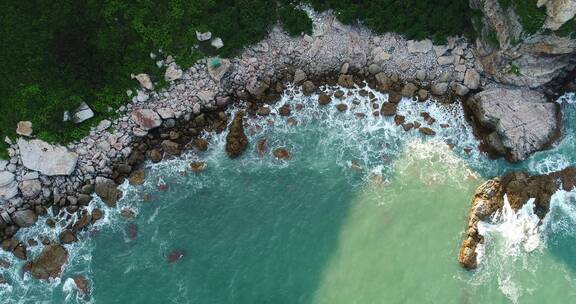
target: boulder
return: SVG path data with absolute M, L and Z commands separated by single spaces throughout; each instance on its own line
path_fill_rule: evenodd
M 299 69 L 297 69 L 294 74 L 294 78 L 293 80 L 295 84 L 299 84 L 307 80 L 307 76 L 305 72 L 303 70 Z
M 353 88 L 355 85 L 352 75 L 340 75 L 338 79 L 338 85 L 339 85 L 346 88 Z
M 381 107 L 380 113 L 385 116 L 392 116 L 396 115 L 397 109 L 397 105 L 393 103 L 389 102 L 384 102 Z
M 467 69 L 467 70 L 464 77 L 464 85 L 469 88 L 469 89 L 474 90 L 478 89 L 480 84 L 480 76 L 478 72 L 474 69 Z
M 278 159 L 283 160 L 287 160 L 291 159 L 291 156 L 289 152 L 286 148 L 278 148 L 273 151 L 273 155 Z
M 51 176 L 60 175 L 70 175 L 75 169 L 78 158 L 77 154 L 69 151 L 64 147 L 49 144 L 41 140 L 36 139 L 28 141 L 20 138 L 17 143 L 19 148 L 23 165 L 30 170 L 38 171 L 43 174 Z
M 217 37 L 211 40 L 211 46 L 212 46 L 217 49 L 219 49 L 223 47 L 224 45 L 223 40 L 219 37 Z
M 0 171 L 0 199 L 7 200 L 11 199 L 12 198 L 18 194 L 18 185 L 15 179 L 15 175 L 13 173 L 6 171 Z
M 531 153 L 544 149 L 554 140 L 558 133 L 560 112 L 558 104 L 547 102 L 544 95 L 533 90 L 523 89 L 494 88 L 480 92 L 468 99 L 467 104 L 475 119 L 475 123 L 488 134 L 492 134 L 490 146 L 496 151 L 501 150 L 500 146 L 504 147 L 506 158 L 514 162 L 526 159 Z
M 39 179 L 33 179 L 29 180 L 24 180 L 19 184 L 19 188 L 21 192 L 23 197 L 26 199 L 32 199 L 37 197 L 40 193 L 42 189 L 42 187 L 41 183 Z
M 122 195 L 122 192 L 118 188 L 114 181 L 110 179 L 98 176 L 96 179 L 95 192 L 102 200 L 107 206 L 111 207 L 115 207 L 118 200 Z
M 32 126 L 32 122 L 28 121 L 20 121 L 19 123 L 18 121 L 16 132 L 18 135 L 27 136 L 31 136 L 31 135 L 33 132 Z
M 321 105 L 326 105 L 330 103 L 331 101 L 331 97 L 328 95 L 324 93 L 321 93 L 318 98 L 318 103 Z
M 428 136 L 432 136 L 436 134 L 437 133 L 430 128 L 428 127 L 422 127 L 418 129 L 420 132 L 421 133 Z
M 209 144 L 207 140 L 202 138 L 197 138 L 193 140 L 193 143 L 196 149 L 200 151 L 206 151 L 208 150 L 208 146 Z
M 74 276 L 73 279 L 75 285 L 78 290 L 80 296 L 84 296 L 88 295 L 90 290 L 89 289 L 88 280 L 82 276 Z
M 136 79 L 143 88 L 149 90 L 154 90 L 154 85 L 149 75 L 148 74 L 140 73 L 142 74 L 132 75 L 133 80 L 134 79 Z
M 208 59 L 208 63 L 207 66 L 208 72 L 212 79 L 214 79 L 218 83 L 227 72 L 230 69 L 231 63 L 229 60 L 225 59 L 221 59 L 217 57 L 215 57 Z
M 235 158 L 241 155 L 245 151 L 248 144 L 248 139 L 244 131 L 243 121 L 244 113 L 240 110 L 235 116 L 230 127 L 229 132 L 226 138 L 226 151 L 230 158 Z
M 166 140 L 162 141 L 161 145 L 164 151 L 169 154 L 178 156 L 179 155 L 180 155 L 182 151 L 180 145 L 177 143 L 170 140 Z
M 146 131 L 152 129 L 156 128 L 160 126 L 162 122 L 161 117 L 155 111 L 148 109 L 137 109 L 132 111 L 131 116 L 132 119 L 141 129 Z
M 33 225 L 34 225 L 37 220 L 37 216 L 35 212 L 31 210 L 19 210 L 15 212 L 14 212 L 11 217 L 13 222 L 20 227 L 29 227 Z
M 140 185 L 144 184 L 145 180 L 145 175 L 146 177 L 145 170 L 143 169 L 139 169 L 132 172 L 129 177 L 129 184 L 132 185 Z
M 209 32 L 200 32 L 196 31 L 196 36 L 198 41 L 207 41 L 211 39 L 212 35 L 212 33 L 208 31 Z
M 407 97 L 413 97 L 418 89 L 418 88 L 415 84 L 411 83 L 407 83 L 403 88 L 401 92 L 401 95 Z
M 74 114 L 73 118 L 73 122 L 77 124 L 81 123 L 93 117 L 94 117 L 94 113 L 87 103 L 83 102 L 82 102 L 80 106 L 79 106 Z
M 264 94 L 269 87 L 270 83 L 264 79 L 265 80 L 261 80 L 257 78 L 251 78 L 248 82 L 246 86 L 246 90 L 252 95 L 257 98 L 260 98 L 264 96 Z
M 179 79 L 183 77 L 183 72 L 181 68 L 175 63 L 174 62 L 170 64 L 169 64 L 165 72 L 164 79 L 169 82 L 174 81 Z
M 446 94 L 448 89 L 448 83 L 444 82 L 439 82 L 441 83 L 436 83 L 432 85 L 431 90 L 432 94 L 433 94 L 438 96 Z
M 433 46 L 432 40 L 426 39 L 425 40 L 419 41 L 410 40 L 407 42 L 407 46 L 408 52 L 413 53 L 426 53 L 432 50 Z
M 67 229 L 63 231 L 62 232 L 59 236 L 60 242 L 63 244 L 69 244 L 73 243 L 77 241 L 77 239 L 73 231 Z
M 68 253 L 65 248 L 61 245 L 46 245 L 36 260 L 33 261 L 31 265 L 31 275 L 37 279 L 49 280 L 47 279 L 51 278 L 58 278 L 60 275 L 62 267 L 68 260 Z
M 190 164 L 190 167 L 193 172 L 201 172 L 205 170 L 206 170 L 207 166 L 208 165 L 204 162 L 195 161 Z
M 285 104 L 279 108 L 278 113 L 281 116 L 290 116 L 291 112 L 291 108 L 289 104 Z

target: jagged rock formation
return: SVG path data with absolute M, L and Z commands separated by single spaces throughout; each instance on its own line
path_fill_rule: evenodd
M 497 177 L 487 181 L 477 188 L 472 199 L 468 220 L 465 238 L 462 243 L 458 259 L 460 264 L 467 269 L 473 269 L 477 267 L 477 247 L 484 242 L 484 237 L 478 233 L 478 222 L 490 220 L 490 217 L 503 208 L 504 202 L 504 195 L 507 196 L 509 204 L 514 211 L 518 211 L 529 199 L 534 198 L 534 212 L 541 220 L 545 217 L 549 210 L 551 196 L 561 187 L 567 191 L 572 190 L 576 185 L 576 168 L 571 167 L 557 172 L 546 175 L 531 176 L 524 172 L 514 172 L 502 177 Z
M 228 154 L 231 158 L 235 158 L 241 155 L 245 151 L 248 144 L 248 139 L 244 131 L 243 121 L 244 113 L 239 111 L 234 118 L 230 127 L 229 132 L 226 138 L 226 150 Z

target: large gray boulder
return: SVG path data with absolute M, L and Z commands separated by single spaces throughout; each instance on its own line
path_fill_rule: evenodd
M 515 162 L 526 159 L 531 153 L 546 148 L 558 133 L 560 112 L 558 104 L 547 101 L 544 95 L 536 91 L 524 89 L 493 88 L 481 92 L 468 99 L 467 104 L 474 116 L 475 121 L 482 130 L 486 131 L 485 142 L 496 152 L 506 156 L 508 160 Z
M 23 165 L 30 170 L 38 171 L 43 174 L 48 176 L 63 175 L 69 175 L 74 171 L 78 159 L 78 155 L 64 147 L 49 144 L 41 140 L 36 139 L 28 141 L 20 138 L 17 143 L 19 148 Z
M 36 220 L 37 220 L 37 216 L 34 211 L 30 210 L 20 210 L 15 212 L 14 212 L 11 217 L 12 221 L 17 225 L 20 227 L 29 227 L 35 224 Z
M 6 171 L 0 171 L 0 199 L 7 200 L 8 200 L 12 198 L 18 194 L 18 186 L 13 173 Z
M 19 187 L 23 197 L 27 199 L 32 199 L 37 197 L 40 193 L 42 189 L 42 187 L 41 183 L 39 179 L 30 179 L 28 180 L 24 180 L 20 182 Z

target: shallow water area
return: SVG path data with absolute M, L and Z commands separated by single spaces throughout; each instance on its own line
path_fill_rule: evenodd
M 472 193 L 485 178 L 518 168 L 542 173 L 576 163 L 573 138 L 576 104 L 564 101 L 567 135 L 553 149 L 539 153 L 526 163 L 512 166 L 502 161 L 490 161 L 476 149 L 478 144 L 465 120 L 460 104 L 441 105 L 432 101 L 420 102 L 404 99 L 397 108 L 400 115 L 428 126 L 420 113 L 427 112 L 437 121 L 431 126 L 438 134 L 428 138 L 416 130 L 407 132 L 390 117 L 373 117 L 371 100 L 356 89 L 342 99 L 324 107 L 317 105 L 316 96 L 304 97 L 297 88 L 289 88 L 281 101 L 271 107 L 272 116 L 246 121 L 251 145 L 241 159 L 231 160 L 224 153 L 225 135 L 206 134 L 210 139 L 209 151 L 149 166 L 146 184 L 138 187 L 123 186 L 124 196 L 116 209 L 106 208 L 95 199 L 107 217 L 91 231 L 81 235 L 81 241 L 66 248 L 72 253 L 61 279 L 49 283 L 36 281 L 14 269 L 0 271 L 11 285 L 0 287 L 0 303 L 391 303 L 563 303 L 573 301 L 576 265 L 575 194 L 570 192 L 558 192 L 554 197 L 550 215 L 535 236 L 538 245 L 528 250 L 523 246 L 512 248 L 504 230 L 515 225 L 518 215 L 509 213 L 509 226 L 490 227 L 482 265 L 477 271 L 469 273 L 459 267 L 457 257 Z M 80 297 L 71 278 L 79 274 L 87 278 L 91 289 L 90 297 Z M 39 225 L 19 235 L 23 239 L 47 235 L 57 237 L 58 231 Z M 287 124 L 287 118 L 276 115 L 283 103 L 290 103 L 296 124 Z M 274 159 L 272 150 L 286 147 L 292 158 L 287 161 Z M 192 159 L 207 162 L 206 171 L 194 173 L 188 168 Z M 267 138 L 267 152 L 261 157 L 256 151 L 256 141 Z M 136 219 L 128 220 L 119 216 L 123 207 L 136 211 Z M 335 106 L 339 101 L 348 104 L 348 111 L 340 113 Z M 384 94 L 373 92 L 379 104 L 388 97 Z M 0 252 L 19 269 L 22 263 Z M 31 247 L 30 256 L 38 255 L 40 247 Z M 167 185 L 167 189 L 159 190 L 159 184 Z M 302 104 L 302 110 L 296 110 L 295 104 Z

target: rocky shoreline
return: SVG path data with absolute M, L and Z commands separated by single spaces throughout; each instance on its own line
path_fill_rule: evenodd
M 143 87 L 133 95 L 132 102 L 118 109 L 119 118 L 112 121 L 104 120 L 85 138 L 64 147 L 56 146 L 25 136 L 9 146 L 10 161 L 0 163 L 0 237 L 2 248 L 27 261 L 26 248 L 35 244 L 16 240 L 14 236 L 18 230 L 34 225 L 39 215 L 49 214 L 48 226 L 60 225 L 66 228 L 58 240 L 43 239 L 45 248 L 37 259 L 28 264 L 33 276 L 43 279 L 58 276 L 60 267 L 66 259 L 60 244 L 75 242 L 77 233 L 103 217 L 98 208 L 89 213 L 85 210 L 95 193 L 109 206 L 113 207 L 122 194 L 118 187 L 126 179 L 137 186 L 145 179 L 144 161 L 160 162 L 164 157 L 177 157 L 187 149 L 207 150 L 206 134 L 224 131 L 232 120 L 225 111 L 227 106 L 243 101 L 247 115 L 267 116 L 265 104 L 274 103 L 290 82 L 300 86 L 305 94 L 316 92 L 321 83 L 349 87 L 366 82 L 372 87 L 390 94 L 389 100 L 378 106 L 378 115 L 395 116 L 395 105 L 402 96 L 423 100 L 433 98 L 442 102 L 466 101 L 469 105 L 471 116 L 491 150 L 514 161 L 524 160 L 530 153 L 547 147 L 559 132 L 560 109 L 538 90 L 505 86 L 491 80 L 473 45 L 461 38 L 450 39 L 447 45 L 433 45 L 430 40 L 409 41 L 396 34 L 377 35 L 365 28 L 344 26 L 328 13 L 315 16 L 315 35 L 292 38 L 275 27 L 266 40 L 246 49 L 240 56 L 232 59 L 208 58 L 183 72 L 167 55 L 165 62 L 168 66 L 166 77 L 172 84 L 167 90 L 156 92 L 152 80 L 145 73 L 134 76 Z M 237 155 L 247 144 L 242 133 L 238 135 L 228 151 L 231 156 Z M 321 93 L 318 102 L 328 104 L 333 97 Z M 505 96 L 510 103 L 493 105 L 494 100 Z M 434 130 L 423 126 L 419 132 L 433 136 Z M 237 116 L 231 126 L 241 125 L 242 118 Z M 203 164 L 191 164 L 192 170 L 201 170 Z M 522 124 L 522 129 L 513 128 L 513 124 Z M 290 108 L 282 110 L 289 115 Z M 53 259 L 57 264 L 47 265 Z

